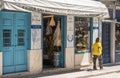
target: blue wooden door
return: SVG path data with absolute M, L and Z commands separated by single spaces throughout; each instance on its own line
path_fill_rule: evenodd
M 102 39 L 103 53 L 103 63 L 105 64 L 106 63 L 110 63 L 110 23 L 105 22 L 105 23 L 102 24 Z
M 0 49 L 2 50 L 3 54 L 3 71 L 4 75 L 6 73 L 18 72 L 22 71 L 26 71 L 27 69 L 27 28 L 28 24 L 27 17 L 28 19 L 27 13 L 10 12 L 9 12 L 1 12 L 1 29 L 0 33 L 1 31 L 1 36 L 2 38 L 0 39 L 1 41 L 1 45 Z
M 27 17 L 26 19 L 27 14 L 21 13 L 17 13 L 15 17 L 17 18 L 14 18 L 15 20 L 14 35 L 14 54 L 15 52 L 14 56 L 15 60 L 14 58 L 14 62 L 16 66 L 16 72 L 19 71 L 23 71 L 27 70 L 27 29 L 26 31 L 28 24 L 27 26 L 28 22 L 27 24 Z
M 1 47 L 0 47 L 3 53 L 3 73 L 8 72 L 13 72 L 14 70 L 14 59 L 13 54 L 14 56 L 14 50 L 13 52 L 14 48 L 14 45 L 13 47 L 14 43 L 12 42 L 13 40 L 13 32 L 14 34 L 13 29 L 13 14 L 11 13 L 3 13 L 2 11 L 1 15 L 1 19 L 0 17 L 1 21 L 0 30 L 1 28 L 0 32 L 2 33 L 0 33 L 1 37 L 0 35 L 1 39 L 0 37 L 1 42 L 0 40 L 1 44 L 0 43 Z

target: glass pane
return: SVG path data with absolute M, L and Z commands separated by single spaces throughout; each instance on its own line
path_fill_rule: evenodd
M 24 42 L 24 38 L 18 38 L 18 42 Z
M 24 44 L 24 30 L 18 30 L 18 46 L 23 46 Z
M 6 37 L 10 37 L 10 33 L 4 33 L 3 36 Z
M 11 46 L 11 30 L 3 30 L 3 46 Z
M 24 36 L 24 30 L 18 30 L 18 36 Z
M 75 17 L 75 36 L 76 40 L 75 44 L 76 48 L 76 52 L 89 52 L 89 51 L 90 43 L 89 45 L 90 41 L 90 35 L 89 37 L 90 33 L 89 28 L 90 23 L 89 25 L 90 21 L 90 19 L 88 18 L 81 18 L 77 17 L 76 19 Z
M 9 39 L 4 39 L 3 43 L 4 42 L 5 43 L 10 43 L 10 39 L 8 38 Z

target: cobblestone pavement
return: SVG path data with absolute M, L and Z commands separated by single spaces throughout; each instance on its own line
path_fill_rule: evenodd
M 111 73 L 103 75 L 96 76 L 90 77 L 87 78 L 120 78 L 120 72 L 114 72 L 116 73 Z

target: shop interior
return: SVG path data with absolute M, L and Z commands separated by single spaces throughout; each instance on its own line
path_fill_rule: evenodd
M 88 18 L 76 17 L 75 20 L 75 52 L 89 52 L 90 44 L 90 33 L 89 29 L 90 25 L 90 18 Z
M 61 20 L 60 16 L 54 15 L 44 14 L 43 17 L 43 68 L 50 68 L 59 67 L 60 58 L 60 54 L 62 50 L 62 46 L 61 48 L 62 45 L 61 38 L 62 40 L 61 36 L 62 38 L 61 34 L 62 36 L 61 31 Z

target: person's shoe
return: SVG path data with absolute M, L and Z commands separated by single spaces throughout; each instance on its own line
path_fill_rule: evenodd
M 93 70 L 97 70 L 97 68 L 93 68 Z
M 100 67 L 100 70 L 103 70 L 103 67 Z

